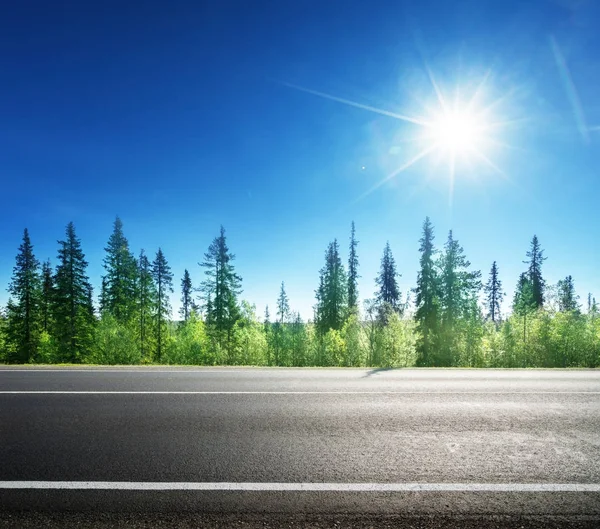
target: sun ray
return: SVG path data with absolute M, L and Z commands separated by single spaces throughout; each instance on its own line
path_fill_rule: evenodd
M 436 149 L 438 145 L 433 145 L 428 148 L 421 151 L 416 155 L 377 183 L 364 193 L 357 198 L 353 203 L 355 203 L 365 198 L 373 192 L 389 181 L 394 178 L 399 174 L 409 168 L 420 160 L 428 155 Z
M 363 104 L 350 100 L 300 86 L 285 82 L 279 82 L 284 86 L 323 98 L 368 111 L 397 119 L 403 121 L 423 126 L 427 123 L 421 119 L 396 113 L 375 107 Z

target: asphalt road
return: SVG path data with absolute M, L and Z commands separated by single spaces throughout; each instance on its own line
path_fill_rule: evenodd
M 503 370 L 209 369 L 125 368 L 99 369 L 16 369 L 0 367 L 0 528 L 48 526 L 127 527 L 271 527 L 307 525 L 315 527 L 437 527 L 600 527 L 600 370 Z

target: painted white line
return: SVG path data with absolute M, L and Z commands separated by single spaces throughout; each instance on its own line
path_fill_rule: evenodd
M 562 391 L 342 391 L 221 391 L 123 391 L 63 390 L 0 390 L 0 395 L 355 395 L 454 395 L 572 395 L 600 395 L 600 391 L 576 391 L 570 392 Z
M 323 492 L 517 492 L 600 492 L 600 484 L 591 483 L 297 483 L 223 482 L 113 482 L 91 481 L 0 481 L 0 489 L 11 489 L 76 490 L 186 491 L 211 491 L 302 492 L 318 491 Z

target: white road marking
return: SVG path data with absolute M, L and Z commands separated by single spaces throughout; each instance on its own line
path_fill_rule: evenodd
M 299 492 L 321 491 L 328 492 L 514 492 L 518 493 L 527 492 L 600 492 L 600 484 L 592 483 L 308 483 L 212 482 L 114 482 L 92 481 L 0 481 L 0 489 L 32 489 L 55 490 L 121 490 L 144 491 L 233 491 L 278 492 L 286 491 Z
M 84 390 L 80 391 L 56 390 L 0 390 L 0 395 L 50 395 L 54 394 L 61 395 L 185 395 L 354 395 L 376 395 L 380 394 L 399 395 L 417 395 L 421 394 L 428 395 L 484 395 L 488 394 L 497 395 L 600 395 L 600 391 L 481 391 L 364 391 L 249 391 L 102 391 Z

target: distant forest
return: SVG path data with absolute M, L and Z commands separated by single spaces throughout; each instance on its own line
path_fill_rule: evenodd
M 316 276 L 314 318 L 306 323 L 291 308 L 283 282 L 275 305 L 258 318 L 253 304 L 241 300 L 242 278 L 236 273 L 233 253 L 229 250 L 224 228 L 211 242 L 200 265 L 204 270 L 204 282 L 193 286 L 188 269 L 177 282 L 181 300 L 180 319 L 173 320 L 170 297 L 174 292 L 174 278 L 166 257 L 160 247 L 154 256 L 132 254 L 119 217 L 105 247 L 104 268 L 98 306 L 93 304 L 93 289 L 86 272 L 88 264 L 73 223 L 69 223 L 58 249 L 56 265 L 36 259 L 30 236 L 25 228 L 8 290 L 10 297 L 6 307 L 0 311 L 0 362 L 13 363 L 174 364 L 215 365 L 338 366 L 408 367 L 413 366 L 511 367 L 596 367 L 600 365 L 600 319 L 595 299 L 589 293 L 582 308 L 571 275 L 551 286 L 543 278 L 544 251 L 534 235 L 512 300 L 506 300 L 496 261 L 492 263 L 487 277 L 471 269 L 462 247 L 451 231 L 441 249 L 434 245 L 434 229 L 428 217 L 424 222 L 419 245 L 420 259 L 416 285 L 410 294 L 401 295 L 395 261 L 389 243 L 384 247 L 374 298 L 358 301 L 359 245 L 352 222 L 346 267 L 342 260 L 337 239 L 326 248 L 324 265 Z M 511 307 L 510 317 L 502 318 L 503 303 Z

